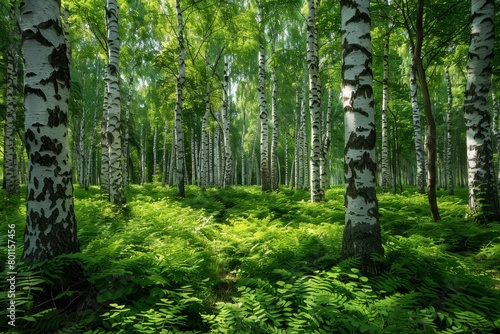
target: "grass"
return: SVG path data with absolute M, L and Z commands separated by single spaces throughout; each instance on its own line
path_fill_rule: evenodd
M 440 190 L 438 202 L 443 219 L 432 223 L 427 207 L 427 199 L 410 188 L 399 194 L 379 194 L 383 239 L 386 256 L 378 259 L 387 268 L 378 277 L 365 277 L 358 271 L 356 259 L 340 260 L 340 253 L 344 220 L 343 187 L 328 189 L 326 203 L 309 203 L 309 192 L 283 188 L 277 193 L 262 193 L 260 187 L 252 186 L 202 190 L 196 187 L 187 187 L 185 199 L 177 198 L 175 189 L 155 184 L 133 185 L 127 189 L 127 207 L 119 211 L 101 198 L 96 187 L 87 192 L 79 187 L 75 188 L 75 207 L 82 254 L 64 258 L 33 268 L 19 264 L 22 307 L 18 311 L 18 328 L 26 328 L 25 332 L 148 333 L 315 333 L 472 333 L 492 333 L 500 330 L 500 224 L 475 225 L 466 221 L 467 191 L 459 188 L 453 197 Z M 68 288 L 54 299 L 79 302 L 80 308 L 71 312 L 51 305 L 58 305 L 54 300 L 41 307 L 34 307 L 32 301 L 39 288 L 50 289 L 56 285 L 65 262 L 77 260 L 83 266 L 90 285 L 84 291 Z M 21 255 L 25 206 L 23 198 L 8 199 L 0 192 L 0 228 L 6 230 L 8 224 L 16 224 L 17 254 Z M 5 286 L 1 286 L 0 303 L 6 302 Z M 0 254 L 2 267 L 8 252 L 1 247 Z M 0 311 L 0 328 L 4 328 L 5 312 Z

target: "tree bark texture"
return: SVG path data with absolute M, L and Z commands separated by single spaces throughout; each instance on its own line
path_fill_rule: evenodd
M 383 254 L 379 216 L 378 200 L 376 194 L 376 173 L 375 150 L 376 139 L 374 110 L 371 42 L 370 31 L 370 20 L 369 0 L 341 0 L 343 60 L 342 67 L 342 86 L 345 134 L 344 166 L 345 190 L 345 204 L 346 208 L 345 225 L 342 248 L 342 254 L 343 258 L 356 257 L 361 258 L 361 265 L 364 272 L 375 274 L 381 271 L 376 262 L 371 259 L 372 253 Z
M 77 236 L 77 227 L 74 211 L 72 182 L 69 157 L 68 126 L 68 106 L 70 79 L 69 65 L 63 31 L 60 19 L 60 2 L 55 0 L 40 1 L 36 0 L 26 0 L 20 6 L 21 16 L 22 46 L 25 68 L 24 76 L 25 116 L 25 133 L 27 145 L 29 175 L 27 189 L 27 201 L 26 228 L 24 236 L 24 249 L 22 257 L 24 261 L 33 263 L 47 260 L 62 254 L 80 252 Z
M 108 83 L 108 113 L 106 131 L 106 136 L 109 158 L 109 198 L 110 202 L 116 205 L 122 205 L 126 203 L 123 182 L 123 171 L 122 167 L 124 154 L 123 153 L 121 129 L 121 112 L 119 54 L 120 50 L 120 41 L 118 27 L 118 5 L 117 0 L 107 0 L 107 5 L 106 12 L 108 27 L 107 31 L 108 33 L 107 39 L 108 43 L 108 65 L 107 69 Z
M 318 34 L 316 26 L 316 8 L 318 0 L 308 0 L 307 36 L 307 60 L 309 75 L 309 107 L 311 122 L 310 172 L 310 195 L 311 202 L 317 202 L 324 199 L 324 190 L 321 184 L 320 166 L 321 144 L 321 113 L 320 109 L 321 103 L 321 82 L 319 72 L 318 39 Z
M 492 142 L 490 132 L 490 116 L 488 106 L 488 96 L 491 84 L 493 51 L 494 45 L 494 0 L 471 0 L 471 7 L 472 20 L 471 25 L 471 38 L 467 66 L 467 79 L 464 104 L 464 111 L 467 139 L 468 182 L 469 192 L 469 207 L 475 219 L 482 223 L 487 223 L 493 221 L 500 221 L 500 208 L 493 161 Z
M 177 81 L 177 98 L 175 110 L 175 131 L 176 169 L 175 167 L 177 178 L 177 195 L 181 197 L 185 197 L 184 156 L 184 140 L 182 128 L 182 112 L 184 96 L 183 95 L 183 87 L 185 82 L 186 70 L 185 60 L 186 52 L 184 42 L 184 28 L 180 0 L 176 0 L 176 11 L 178 27 L 178 33 L 177 37 L 179 45 L 179 71 Z
M 16 111 L 16 96 L 15 94 L 18 82 L 17 77 L 18 70 L 17 67 L 18 56 L 17 51 L 17 44 L 12 44 L 7 51 L 7 80 L 6 103 L 6 110 L 4 134 L 4 173 L 6 194 L 9 198 L 16 195 L 20 192 L 19 171 L 17 156 L 17 151 L 15 135 L 16 134 L 15 125 L 17 116 Z M 12 26 L 15 26 L 15 6 L 12 2 L 9 14 L 9 19 Z

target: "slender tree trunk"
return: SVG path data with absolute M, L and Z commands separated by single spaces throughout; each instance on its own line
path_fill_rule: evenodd
M 260 6 L 258 7 L 257 20 L 260 32 L 259 43 L 259 48 L 258 59 L 259 63 L 258 82 L 258 101 L 260 108 L 260 124 L 261 130 L 260 143 L 260 166 L 262 185 L 262 190 L 267 192 L 272 190 L 271 183 L 268 140 L 268 111 L 265 90 L 265 73 L 266 69 L 265 50 L 263 36 L 264 31 L 261 14 L 262 15 Z
M 271 79 L 273 84 L 272 93 L 271 115 L 272 129 L 271 152 L 271 187 L 273 191 L 279 189 L 278 156 L 279 124 L 277 114 L 277 95 L 278 85 L 276 76 L 273 72 Z
M 447 102 L 446 125 L 446 140 L 445 165 L 446 181 L 448 192 L 448 194 L 453 195 L 454 193 L 454 188 L 452 168 L 451 159 L 452 161 L 452 135 L 451 135 L 453 99 L 451 83 L 448 67 L 445 68 L 445 73 L 447 84 L 448 101 Z
M 241 139 L 241 185 L 245 185 L 245 153 L 244 149 L 246 130 L 246 110 L 244 107 L 243 112 L 242 132 Z
M 108 95 L 108 120 L 106 130 L 106 139 L 108 144 L 109 158 L 109 198 L 110 202 L 116 205 L 122 205 L 126 203 L 123 184 L 123 171 L 122 169 L 123 157 L 121 127 L 121 104 L 120 100 L 119 63 L 120 42 L 118 28 L 118 5 L 117 0 L 107 0 L 107 5 L 106 12 L 108 24 L 108 50 L 109 60 L 107 73 L 109 86 Z
M 25 68 L 24 76 L 25 116 L 25 133 L 28 151 L 29 175 L 27 190 L 27 201 L 26 228 L 24 236 L 24 249 L 22 257 L 24 261 L 33 263 L 47 260 L 63 254 L 80 252 L 77 236 L 76 220 L 74 212 L 73 189 L 69 159 L 68 124 L 68 106 L 70 79 L 69 64 L 64 37 L 60 20 L 60 2 L 55 0 L 40 1 L 36 0 L 26 0 L 21 3 L 21 26 L 23 41 L 22 45 Z
M 222 119 L 223 127 L 223 136 L 224 158 L 224 171 L 222 187 L 226 187 L 231 184 L 232 166 L 232 153 L 230 145 L 230 125 L 228 112 L 229 106 L 229 75 L 228 77 L 229 65 L 226 59 L 224 66 L 223 91 Z
M 209 183 L 209 135 L 207 129 L 211 106 L 210 101 L 210 83 L 207 81 L 205 100 L 205 112 L 204 116 L 202 120 L 201 132 L 201 149 L 200 151 L 201 167 L 200 184 L 202 188 L 206 188 Z
M 162 161 L 162 186 L 165 186 L 167 178 L 167 154 L 166 149 L 168 128 L 167 121 L 165 120 L 163 128 L 163 142 Z
M 333 90 L 330 85 L 329 89 L 327 110 L 326 114 L 325 127 L 323 133 L 321 149 L 320 172 L 321 177 L 322 189 L 328 188 L 327 173 L 327 154 L 329 150 L 331 139 L 330 140 L 331 126 L 332 111 L 333 97 Z
M 424 5 L 423 0 L 418 0 L 417 10 L 416 31 L 416 42 L 415 51 L 413 56 L 417 74 L 421 85 L 425 115 L 428 131 L 428 136 L 426 141 L 428 156 L 428 164 L 427 171 L 428 175 L 427 186 L 427 193 L 431 216 L 434 221 L 440 220 L 440 216 L 437 201 L 436 185 L 437 181 L 436 168 L 437 151 L 436 126 L 432 111 L 430 97 L 427 82 L 425 70 L 422 63 L 421 52 L 424 34 L 423 29 L 423 19 Z
M 382 189 L 384 192 L 388 190 L 390 181 L 389 180 L 389 160 L 388 137 L 388 107 L 389 93 L 388 86 L 389 64 L 389 53 L 390 33 L 388 30 L 385 35 L 384 51 L 383 60 L 383 72 L 382 113 L 382 131 L 381 135 L 382 141 L 381 164 L 381 174 L 382 178 L 381 183 Z
M 492 143 L 490 133 L 490 116 L 488 108 L 488 96 L 491 84 L 493 51 L 495 30 L 494 21 L 494 0 L 471 0 L 472 19 L 471 28 L 471 38 L 468 56 L 467 73 L 467 81 L 465 93 L 464 109 L 467 138 L 468 166 L 469 208 L 472 212 L 475 220 L 481 223 L 486 223 L 494 221 L 500 221 L 500 207 L 493 160 Z
M 176 157 L 177 190 L 177 195 L 181 197 L 185 197 L 184 158 L 184 140 L 182 128 L 182 113 L 184 96 L 183 98 L 183 86 L 185 82 L 186 69 L 185 60 L 186 51 L 184 44 L 184 28 L 180 3 L 180 0 L 176 0 L 176 11 L 178 27 L 178 35 L 177 35 L 179 46 L 179 71 L 177 81 L 177 98 L 175 112 L 175 125 L 176 139 L 175 143 Z
M 130 137 L 130 123 L 131 105 L 133 89 L 133 80 L 134 82 L 133 76 L 130 76 L 129 81 L 129 91 L 127 99 L 126 108 L 125 118 L 124 135 L 123 150 L 124 154 L 123 167 L 123 178 L 124 186 L 128 186 L 129 182 L 129 170 L 130 148 L 130 143 L 129 145 Z
M 109 117 L 108 113 L 109 103 L 109 96 L 108 92 L 109 90 L 108 77 L 106 76 L 104 87 L 103 113 L 102 117 L 101 126 L 101 164 L 100 181 L 100 185 L 101 195 L 105 196 L 109 201 L 109 153 L 108 142 L 106 132 Z
M 93 117 L 92 128 L 89 145 L 88 150 L 88 155 L 86 172 L 85 185 L 85 190 L 88 190 L 91 182 L 91 164 L 93 156 L 93 148 L 95 136 L 96 128 L 98 124 L 97 111 L 99 107 L 99 86 L 97 82 L 99 79 L 99 71 L 100 67 L 99 58 L 97 58 L 96 61 L 96 87 L 94 103 L 94 113 Z
M 147 143 L 145 131 L 145 125 L 141 123 L 140 136 L 139 140 L 140 142 L 140 184 L 142 185 L 146 183 L 146 159 Z
M 425 193 L 426 178 L 425 177 L 425 160 L 424 149 L 422 143 L 422 133 L 420 117 L 420 112 L 418 103 L 417 92 L 417 83 L 415 75 L 415 70 L 413 58 L 413 50 L 410 50 L 411 59 L 410 80 L 410 96 L 412 108 L 412 114 L 414 133 L 414 140 L 416 156 L 417 168 L 416 177 L 416 181 L 417 191 L 422 194 Z
M 9 198 L 16 195 L 20 192 L 19 174 L 19 170 L 17 158 L 16 136 L 15 125 L 17 116 L 16 113 L 16 94 L 15 94 L 18 82 L 17 77 L 18 72 L 17 65 L 17 60 L 18 56 L 17 51 L 17 45 L 15 44 L 9 47 L 7 51 L 7 73 L 6 112 L 4 138 L 4 174 L 6 194 Z M 11 2 L 11 6 L 9 16 L 12 26 L 16 26 L 15 4 Z
M 173 173 L 176 165 L 176 146 L 175 142 L 176 132 L 175 127 L 173 130 L 172 137 L 172 141 L 170 158 L 169 169 L 169 186 L 173 186 L 175 182 L 177 182 L 176 177 L 177 179 L 177 173 Z
M 299 147 L 298 154 L 298 180 L 297 187 L 301 189 L 306 189 L 305 182 L 308 178 L 307 167 L 304 163 L 306 159 L 305 158 L 307 155 L 306 132 L 306 128 L 305 115 L 306 111 L 305 109 L 304 92 L 302 91 L 300 98 L 301 106 L 300 110 L 299 127 L 299 132 L 298 143 Z
M 82 104 L 82 115 L 80 121 L 78 132 L 78 145 L 77 156 L 76 160 L 78 165 L 77 167 L 78 183 L 80 186 L 84 187 L 84 178 L 85 172 L 84 168 L 85 164 L 85 133 L 86 125 L 85 127 L 86 121 L 86 110 Z M 85 88 L 85 83 L 84 86 Z
M 307 60 L 309 75 L 309 104 L 311 123 L 310 166 L 310 198 L 312 203 L 324 200 L 324 190 L 321 185 L 320 166 L 321 144 L 321 114 L 320 110 L 321 102 L 321 82 L 319 72 L 318 39 L 318 32 L 315 23 L 317 0 L 308 0 L 307 38 Z
M 156 122 L 156 118 L 155 117 L 154 123 L 153 142 L 153 165 L 152 176 L 154 181 L 156 176 L 157 170 L 157 142 L 158 130 L 158 126 Z
M 496 148 L 497 152 L 497 166 L 498 170 L 497 175 L 497 186 L 499 186 L 500 184 L 500 131 L 498 117 L 499 119 L 499 114 L 500 104 L 498 100 L 497 102 L 496 95 L 492 90 L 492 92 L 493 116 L 493 120 L 492 124 L 493 128 L 493 133 L 495 137 Z
M 376 173 L 375 150 L 376 139 L 372 80 L 372 60 L 371 49 L 369 0 L 341 0 L 342 32 L 343 47 L 342 82 L 344 113 L 345 139 L 345 155 L 344 159 L 345 173 L 345 201 L 346 207 L 345 226 L 342 249 L 343 258 L 354 257 L 360 257 L 362 270 L 367 273 L 376 274 L 380 272 L 379 264 L 371 259 L 371 253 L 384 254 L 381 239 L 381 232 L 379 220 L 378 200 L 376 194 Z

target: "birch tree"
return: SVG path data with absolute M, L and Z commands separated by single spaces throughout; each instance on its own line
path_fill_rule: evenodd
M 390 35 L 390 31 L 388 30 L 385 35 L 384 44 L 383 64 L 382 99 L 382 125 L 381 138 L 382 142 L 381 147 L 381 178 L 382 176 L 381 184 L 383 191 L 387 191 L 389 184 L 389 161 L 388 154 L 389 156 L 388 139 L 388 111 L 389 89 L 388 85 L 389 69 L 389 51 Z
M 109 165 L 108 169 L 109 175 L 109 201 L 114 204 L 119 205 L 125 204 L 126 200 L 124 192 L 123 179 L 123 171 L 122 167 L 123 161 L 123 152 L 121 130 L 121 117 L 120 82 L 119 78 L 120 70 L 119 63 L 120 41 L 118 27 L 118 5 L 117 0 L 107 0 L 106 14 L 107 18 L 108 64 L 107 69 L 108 91 L 108 102 L 106 132 L 105 135 L 107 141 Z
M 258 76 L 258 99 L 260 111 L 259 117 L 260 119 L 260 129 L 261 133 L 260 138 L 260 167 L 262 187 L 262 191 L 271 191 L 270 167 L 269 158 L 269 154 L 268 123 L 268 111 L 265 90 L 265 79 L 266 65 L 264 41 L 264 35 L 262 15 L 262 10 L 259 3 L 257 15 L 257 21 L 259 28 L 259 44 L 258 61 L 259 65 Z
M 230 145 L 230 127 L 228 111 L 229 107 L 229 66 L 227 59 L 224 64 L 223 85 L 223 96 L 222 115 L 223 137 L 224 157 L 223 186 L 225 187 L 229 186 L 231 182 L 232 170 L 232 153 Z
M 477 221 L 484 223 L 495 221 L 500 221 L 500 208 L 493 161 L 492 142 L 490 132 L 490 118 L 488 106 L 488 96 L 491 84 L 493 51 L 494 45 L 494 0 L 471 0 L 471 36 L 467 66 L 467 79 L 464 103 L 464 112 L 467 137 L 468 184 L 469 190 L 469 208 Z
M 414 133 L 414 143 L 416 155 L 416 166 L 417 171 L 416 176 L 416 181 L 417 191 L 422 194 L 425 193 L 426 178 L 425 175 L 425 162 L 424 149 L 422 143 L 422 133 L 420 117 L 420 110 L 418 102 L 417 91 L 418 88 L 415 73 L 415 69 L 413 57 L 413 51 L 414 50 L 410 49 L 411 62 L 410 75 L 410 99 L 412 107 L 412 117 Z
M 186 72 L 186 67 L 185 63 L 186 53 L 184 42 L 184 27 L 181 8 L 180 0 L 176 0 L 176 12 L 178 28 L 177 32 L 177 36 L 179 47 L 179 60 L 178 58 L 179 71 L 177 79 L 177 96 L 175 108 L 175 121 L 174 125 L 175 137 L 175 150 L 176 156 L 175 167 L 177 183 L 177 195 L 181 197 L 185 197 L 185 181 L 184 172 L 185 168 L 184 163 L 184 138 L 182 128 L 182 112 L 184 96 L 183 95 L 183 86 L 185 82 Z
M 342 250 L 342 257 L 360 257 L 363 271 L 374 274 L 378 273 L 380 269 L 370 257 L 372 253 L 383 254 L 378 204 L 376 193 L 375 130 L 372 65 L 369 0 L 341 0 L 342 40 L 342 52 L 343 56 L 342 67 L 342 87 L 344 114 L 345 140 L 344 158 L 345 174 L 345 203 L 346 207 L 345 222 Z
M 9 198 L 19 193 L 20 188 L 19 179 L 19 172 L 16 149 L 15 126 L 17 116 L 16 113 L 16 99 L 17 77 L 18 70 L 17 67 L 18 57 L 17 50 L 18 46 L 14 39 L 14 42 L 8 47 L 7 54 L 7 75 L 6 108 L 4 139 L 4 171 L 6 194 Z M 15 2 L 11 1 L 9 13 L 9 20 L 12 27 L 16 26 Z
M 321 142 L 321 114 L 320 110 L 321 102 L 321 82 L 319 72 L 318 39 L 318 33 L 315 20 L 316 14 L 316 8 L 319 1 L 313 0 L 308 0 L 307 36 L 307 60 L 309 75 L 309 105 L 311 121 L 311 136 L 310 159 L 310 186 L 311 202 L 317 202 L 324 199 L 324 190 L 321 183 L 320 168 Z
M 60 17 L 60 2 L 56 0 L 25 0 L 20 5 L 23 56 L 25 65 L 24 75 L 25 131 L 29 169 L 29 176 L 27 188 L 27 200 L 26 229 L 24 235 L 24 248 L 22 256 L 23 261 L 34 263 L 47 260 L 62 254 L 80 252 L 77 236 L 77 226 L 74 210 L 72 181 L 69 158 L 68 125 L 68 106 L 70 79 L 68 58 Z
M 446 147 L 445 156 L 445 174 L 446 186 L 448 190 L 448 194 L 453 195 L 454 193 L 454 189 L 452 167 L 451 161 L 452 155 L 452 137 L 451 133 L 452 123 L 452 117 L 453 99 L 451 81 L 448 66 L 445 69 L 445 75 L 447 86 L 447 93 L 448 97 L 447 101 L 446 122 L 446 138 L 445 149 Z

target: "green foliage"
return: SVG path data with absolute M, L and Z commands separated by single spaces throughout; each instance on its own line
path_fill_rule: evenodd
M 465 220 L 467 192 L 457 188 L 457 196 L 439 195 L 443 219 L 438 223 L 431 222 L 427 214 L 425 197 L 409 189 L 401 194 L 384 194 L 379 197 L 382 215 L 381 219 L 384 236 L 385 258 L 374 258 L 383 263 L 385 269 L 379 276 L 363 277 L 356 259 L 340 260 L 343 225 L 343 189 L 339 187 L 327 190 L 327 203 L 308 203 L 309 192 L 283 189 L 278 193 L 263 194 L 259 187 L 240 187 L 202 190 L 189 186 L 186 199 L 176 197 L 176 189 L 147 183 L 144 187 L 130 186 L 127 193 L 128 204 L 124 210 L 118 210 L 100 198 L 99 188 L 75 189 L 75 203 L 82 253 L 61 257 L 40 265 L 28 266 L 18 262 L 18 327 L 30 333 L 374 333 L 490 333 L 500 330 L 499 273 L 500 228 L 498 224 L 476 225 Z M 0 212 L 16 213 L 4 216 L 18 225 L 18 258 L 21 254 L 24 201 L 16 198 L 2 200 Z M 4 269 L 0 284 L 1 324 L 3 329 L 8 301 Z M 70 269 L 76 264 L 84 270 L 85 279 L 68 284 Z M 2 246 L 0 255 L 4 264 L 7 254 Z

